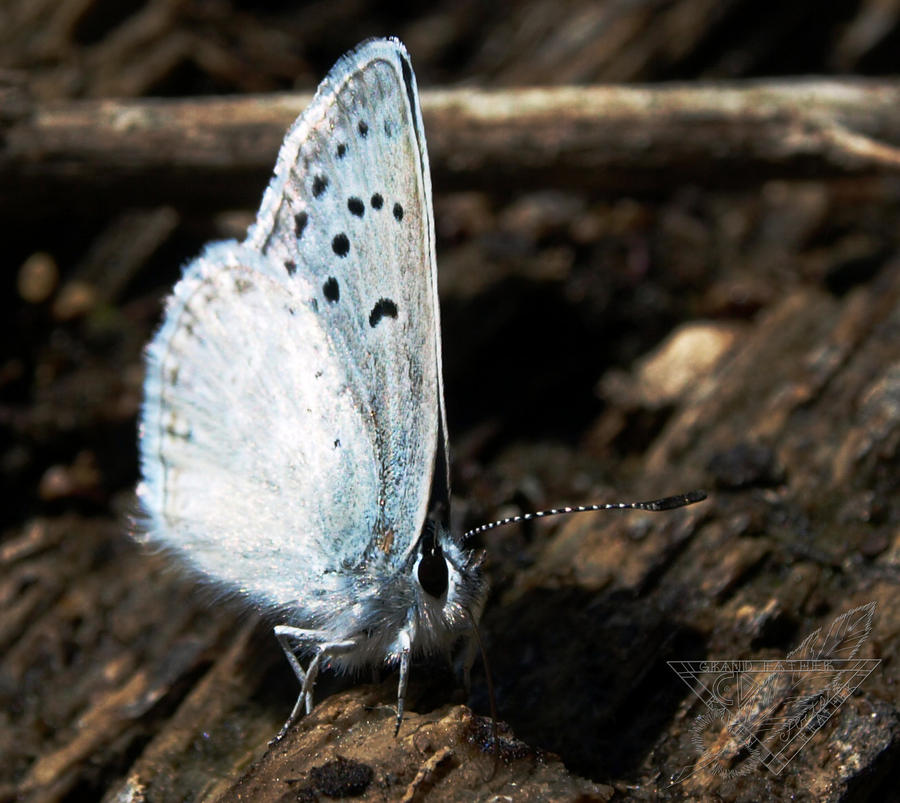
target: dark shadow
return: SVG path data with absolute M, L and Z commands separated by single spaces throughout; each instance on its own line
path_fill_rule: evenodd
M 568 768 L 584 776 L 598 780 L 627 777 L 634 772 L 659 738 L 689 690 L 669 667 L 666 660 L 698 660 L 706 653 L 701 635 L 676 623 L 647 602 L 569 589 L 531 591 L 509 606 L 487 611 L 483 626 L 496 689 L 499 719 L 509 722 L 517 737 L 532 745 L 559 754 Z M 477 712 L 487 712 L 488 703 L 481 669 L 477 669 L 472 701 Z

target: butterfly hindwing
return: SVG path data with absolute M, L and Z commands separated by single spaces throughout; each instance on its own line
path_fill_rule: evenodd
M 144 479 L 139 492 L 145 509 L 153 513 L 149 535 L 180 551 L 197 568 L 275 606 L 294 602 L 298 588 L 317 586 L 328 596 L 328 575 L 351 550 L 360 530 L 375 525 L 369 502 L 379 490 L 378 466 L 343 446 L 366 441 L 368 425 L 342 369 L 331 357 L 331 345 L 319 325 L 315 307 L 261 271 L 259 256 L 235 243 L 222 243 L 212 247 L 190 265 L 169 302 L 165 323 L 148 349 L 147 393 L 142 416 L 142 458 Z

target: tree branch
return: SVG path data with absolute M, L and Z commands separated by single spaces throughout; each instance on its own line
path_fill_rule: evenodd
M 606 192 L 647 192 L 687 182 L 707 186 L 742 186 L 770 178 L 834 178 L 900 174 L 900 81 L 807 81 L 642 87 L 576 87 L 482 91 L 462 89 L 423 92 L 422 103 L 435 184 L 442 189 L 559 186 Z M 304 94 L 170 100 L 76 101 L 31 104 L 21 86 L 0 86 L 0 207 L 8 213 L 33 214 L 36 209 L 159 204 L 211 209 L 255 206 L 269 177 L 285 130 L 311 99 Z

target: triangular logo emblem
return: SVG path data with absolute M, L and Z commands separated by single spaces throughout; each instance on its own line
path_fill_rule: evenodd
M 678 773 L 673 784 L 702 769 L 733 775 L 742 774 L 759 762 L 778 774 L 880 663 L 880 659 L 857 658 L 857 653 L 869 635 L 876 605 L 872 602 L 841 615 L 833 622 L 824 640 L 817 629 L 783 660 L 734 660 L 668 661 L 669 665 L 706 706 L 707 712 L 696 720 L 695 742 L 704 754 L 697 764 Z

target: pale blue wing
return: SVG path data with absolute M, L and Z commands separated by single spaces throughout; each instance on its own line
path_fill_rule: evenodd
M 446 430 L 442 383 L 433 216 L 428 161 L 415 81 L 406 50 L 397 40 L 371 40 L 342 58 L 321 85 L 311 105 L 288 132 L 256 222 L 245 244 L 263 254 L 274 278 L 289 286 L 296 281 L 313 283 L 323 326 L 371 423 L 380 478 L 374 541 L 379 551 L 398 559 L 410 551 L 426 515 L 439 439 L 438 495 L 450 496 L 445 452 Z
M 378 512 L 372 506 L 380 491 L 379 466 L 365 454 L 370 445 L 369 423 L 342 365 L 336 361 L 313 301 L 274 281 L 260 269 L 259 256 L 235 243 L 220 243 L 192 263 L 168 303 L 164 324 L 148 349 L 146 394 L 141 423 L 141 449 L 143 477 L 138 496 L 149 515 L 148 534 L 204 573 L 271 605 L 289 605 L 315 587 L 323 598 L 342 588 L 333 572 L 345 556 L 358 551 L 360 535 L 374 528 Z
M 168 305 L 164 323 L 148 350 L 148 373 L 141 425 L 142 504 L 149 517 L 149 534 L 202 571 L 272 605 L 288 605 L 303 597 L 308 611 L 340 604 L 347 576 L 363 569 L 372 577 L 397 570 L 414 545 L 426 516 L 437 458 L 438 495 L 447 496 L 445 438 L 430 180 L 414 79 L 405 50 L 393 40 L 370 41 L 340 61 L 321 86 L 311 106 L 289 131 L 256 222 L 244 244 L 219 243 L 190 265 Z

